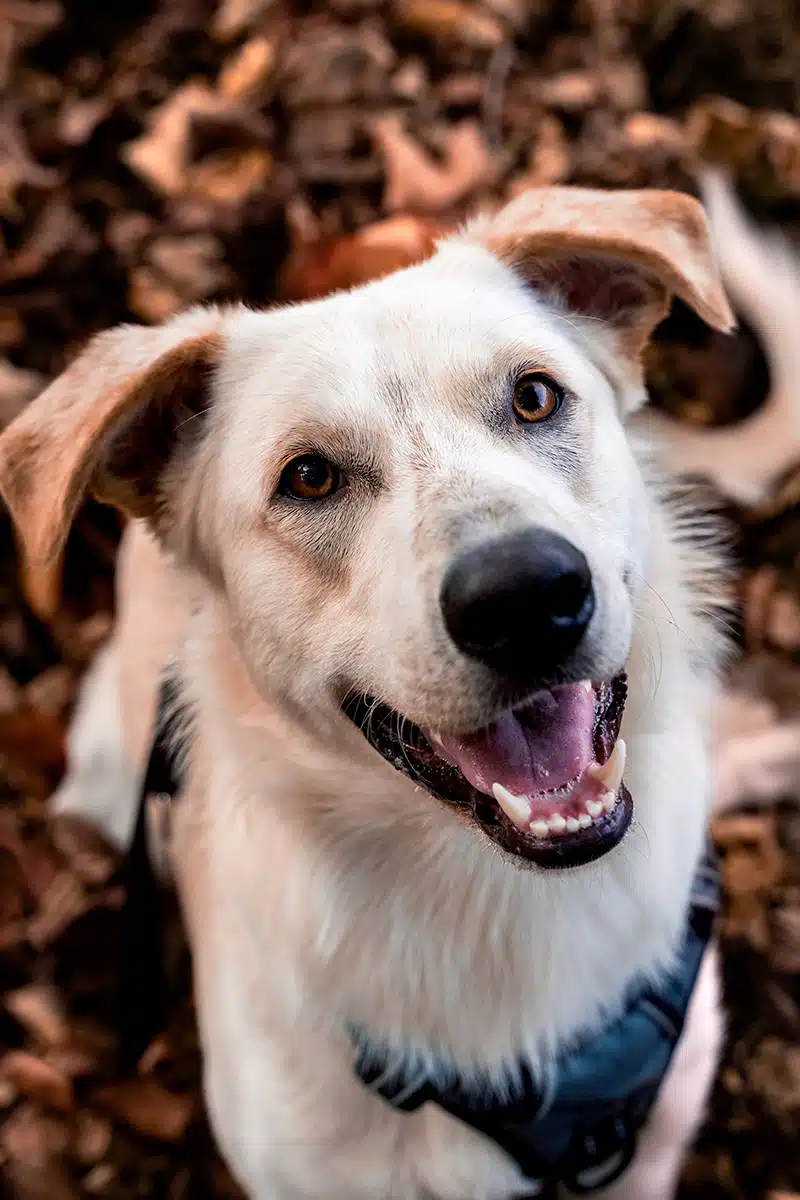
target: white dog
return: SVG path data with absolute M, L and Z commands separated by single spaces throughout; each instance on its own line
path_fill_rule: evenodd
M 676 508 L 632 432 L 644 393 L 639 355 L 675 293 L 719 330 L 732 326 L 698 203 L 677 193 L 536 190 L 442 243 L 430 260 L 348 293 L 261 314 L 241 307 L 195 310 L 158 329 L 122 328 L 100 336 L 2 435 L 0 482 L 22 537 L 29 590 L 46 611 L 69 523 L 88 489 L 133 516 L 121 550 L 118 626 L 85 695 L 67 795 L 89 812 L 104 774 L 117 790 L 100 821 L 121 840 L 128 836 L 153 729 L 159 681 L 169 665 L 180 689 L 181 790 L 174 808 L 174 865 L 192 942 L 208 1104 L 217 1139 L 239 1181 L 254 1200 L 507 1200 L 557 1182 L 573 1192 L 667 1200 L 702 1112 L 721 1036 L 717 986 L 705 917 L 714 889 L 701 864 L 710 794 L 709 719 L 720 642 L 706 611 L 720 584 L 697 521 Z

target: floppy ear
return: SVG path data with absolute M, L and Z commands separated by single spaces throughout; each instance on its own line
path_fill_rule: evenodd
M 464 231 L 468 240 L 478 240 L 561 308 L 606 322 L 618 334 L 618 349 L 637 363 L 653 329 L 667 313 L 671 296 L 678 296 L 716 330 L 730 331 L 736 324 L 714 261 L 704 210 L 696 200 L 682 193 L 656 190 L 607 191 L 555 186 L 527 191 L 493 216 L 480 217 Z
M 26 587 L 32 607 L 42 615 L 50 615 L 57 601 L 61 555 L 76 511 L 89 492 L 133 516 L 147 518 L 156 529 L 166 520 L 168 468 L 183 460 L 200 432 L 202 414 L 209 408 L 211 373 L 222 352 L 222 317 L 214 310 L 196 310 L 160 328 L 125 326 L 97 335 L 75 361 L 10 424 L 0 438 L 0 490 L 14 520 L 21 544 Z

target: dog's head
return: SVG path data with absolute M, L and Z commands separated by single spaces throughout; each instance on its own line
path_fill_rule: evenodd
M 196 310 L 159 329 L 122 328 L 103 335 L 4 433 L 0 481 L 22 535 L 31 589 L 46 608 L 56 562 L 76 508 L 88 489 L 148 522 L 180 560 L 199 571 L 225 601 L 233 634 L 256 688 L 308 714 L 340 706 L 390 761 L 441 799 L 463 805 L 505 850 L 533 862 L 566 865 L 587 861 L 617 844 L 630 821 L 630 801 L 622 781 L 624 746 L 618 739 L 636 597 L 647 571 L 648 523 L 642 483 L 625 435 L 625 418 L 643 399 L 640 351 L 676 293 L 718 329 L 730 327 L 731 316 L 712 263 L 702 209 L 689 197 L 659 192 L 622 193 L 548 189 L 534 192 L 442 243 L 430 260 L 353 291 L 274 312 Z

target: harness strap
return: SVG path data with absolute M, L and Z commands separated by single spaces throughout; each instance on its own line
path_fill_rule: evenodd
M 605 1026 L 588 1032 L 534 1076 L 526 1062 L 517 1063 L 513 1087 L 499 1090 L 487 1079 L 464 1080 L 444 1062 L 417 1068 L 400 1047 L 392 1047 L 363 1028 L 351 1027 L 349 1031 L 356 1051 L 354 1069 L 364 1085 L 394 1108 L 409 1113 L 431 1102 L 490 1138 L 515 1160 L 525 1178 L 537 1186 L 558 1181 L 575 1194 L 588 1194 L 607 1187 L 624 1173 L 636 1150 L 638 1134 L 649 1115 L 678 1044 L 718 906 L 719 877 L 710 843 L 696 870 L 683 940 L 674 969 L 659 983 L 641 986 L 629 996 L 623 1010 Z

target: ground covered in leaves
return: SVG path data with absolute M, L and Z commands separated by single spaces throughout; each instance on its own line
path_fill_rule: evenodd
M 290 5 L 280 0 L 149 0 L 124 6 L 80 0 L 0 0 L 0 425 L 9 421 L 65 363 L 90 333 L 121 320 L 158 321 L 197 300 L 239 296 L 255 303 L 317 295 L 390 269 L 424 253 L 435 235 L 478 203 L 494 203 L 527 186 L 561 182 L 623 186 L 667 185 L 691 189 L 698 160 L 724 162 L 756 215 L 795 229 L 800 217 L 799 20 L 788 0 L 346 0 Z M 35 619 L 22 595 L 9 525 L 0 519 L 0 1192 L 23 1199 L 235 1196 L 235 1190 L 210 1146 L 198 1094 L 198 1065 L 180 930 L 174 931 L 175 1000 L 172 1020 L 132 1075 L 119 1072 L 116 1054 L 117 966 L 121 881 L 114 855 L 73 821 L 47 819 L 45 801 L 63 771 L 65 727 L 81 672 L 109 629 L 117 521 L 91 505 L 80 516 L 68 550 L 61 610 L 47 628 Z M 706 1128 L 686 1170 L 685 1198 L 750 1198 L 800 1192 L 800 825 L 791 778 L 775 786 L 774 805 L 717 821 L 726 885 L 723 937 L 730 1026 L 726 1056 Z M 759 511 L 730 510 L 741 546 L 740 586 L 744 604 L 735 677 L 745 697 L 742 738 L 800 713 L 800 528 L 796 472 Z M 724 345 L 678 307 L 663 327 L 648 367 L 653 399 L 688 422 L 712 424 L 739 419 L 763 401 L 769 382 L 768 366 L 748 329 Z

